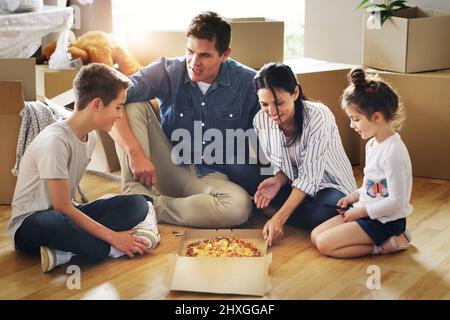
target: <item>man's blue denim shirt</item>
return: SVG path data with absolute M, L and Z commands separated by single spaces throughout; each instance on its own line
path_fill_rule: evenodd
M 137 102 L 157 98 L 160 104 L 161 125 L 168 138 L 175 146 L 178 142 L 179 138 L 171 140 L 174 130 L 182 128 L 188 130 L 192 138 L 190 161 L 197 164 L 197 174 L 202 175 L 216 171 L 227 173 L 227 164 L 216 163 L 207 165 L 202 159 L 203 151 L 215 139 L 203 139 L 203 135 L 207 129 L 218 129 L 222 133 L 224 150 L 222 154 L 226 155 L 225 146 L 226 129 L 241 129 L 246 130 L 253 127 L 252 122 L 254 116 L 259 110 L 259 105 L 253 82 L 256 71 L 229 58 L 221 65 L 218 76 L 204 96 L 197 84 L 191 80 L 188 74 L 185 57 L 167 59 L 163 57 L 130 77 L 132 84 L 127 93 L 127 102 Z M 194 121 L 196 122 L 194 135 Z

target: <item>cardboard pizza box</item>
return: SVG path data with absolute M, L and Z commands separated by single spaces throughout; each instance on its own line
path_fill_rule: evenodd
M 263 238 L 261 229 L 203 229 L 201 230 L 186 230 L 180 240 L 176 254 L 169 255 L 168 262 L 170 267 L 169 271 L 166 275 L 166 283 L 170 290 L 227 294 L 237 294 L 244 295 L 263 296 L 270 288 L 269 267 L 272 261 L 272 253 L 267 254 L 267 243 Z M 260 257 L 191 257 L 186 255 L 186 249 L 189 244 L 196 241 L 214 237 L 237 237 L 255 244 L 262 254 Z

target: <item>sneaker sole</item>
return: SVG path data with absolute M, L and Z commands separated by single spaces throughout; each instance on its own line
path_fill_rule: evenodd
M 41 262 L 41 267 L 43 272 L 48 272 L 54 269 L 56 264 L 56 257 L 51 249 L 48 248 L 44 246 L 40 246 Z
M 143 238 L 148 241 L 149 239 L 150 243 L 149 249 L 153 249 L 159 244 L 160 240 L 159 234 L 157 235 L 152 231 L 151 230 L 143 229 L 138 229 L 138 231 L 137 231 L 133 234 L 134 236 Z

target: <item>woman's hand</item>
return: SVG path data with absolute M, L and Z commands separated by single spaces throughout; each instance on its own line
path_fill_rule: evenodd
M 137 231 L 134 229 L 132 230 L 125 231 L 119 232 L 115 232 L 110 243 L 113 247 L 127 255 L 131 258 L 134 256 L 134 252 L 143 255 L 149 244 L 143 239 L 132 235 Z
M 271 201 L 278 193 L 282 185 L 279 179 L 275 177 L 270 178 L 266 179 L 260 183 L 254 196 L 254 203 L 258 209 L 262 209 L 268 207 Z
M 267 221 L 263 229 L 263 235 L 265 240 L 267 240 L 269 246 L 271 246 L 273 241 L 283 236 L 284 232 L 283 231 L 283 227 L 286 221 L 278 211 L 271 219 Z

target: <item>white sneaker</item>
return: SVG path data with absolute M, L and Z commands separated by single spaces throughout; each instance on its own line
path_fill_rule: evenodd
M 149 249 L 153 249 L 159 244 L 160 240 L 159 235 L 155 234 L 152 230 L 140 228 L 138 228 L 136 232 L 132 235 L 143 239 L 149 243 L 148 248 Z
M 71 259 L 73 255 L 71 252 L 65 252 L 47 247 L 45 246 L 41 246 L 40 249 L 41 259 L 41 263 L 42 271 L 44 272 L 48 272 L 52 270 L 56 267 L 63 264 L 68 263 Z
M 146 238 L 154 238 L 153 242 L 155 243 L 150 247 L 153 248 L 160 242 L 160 235 L 157 226 L 156 214 L 153 205 L 150 201 L 147 201 L 148 205 L 149 208 L 148 213 L 144 220 L 135 227 L 139 230 L 133 235 L 138 236 L 142 236 Z M 151 231 L 152 235 L 145 231 Z

